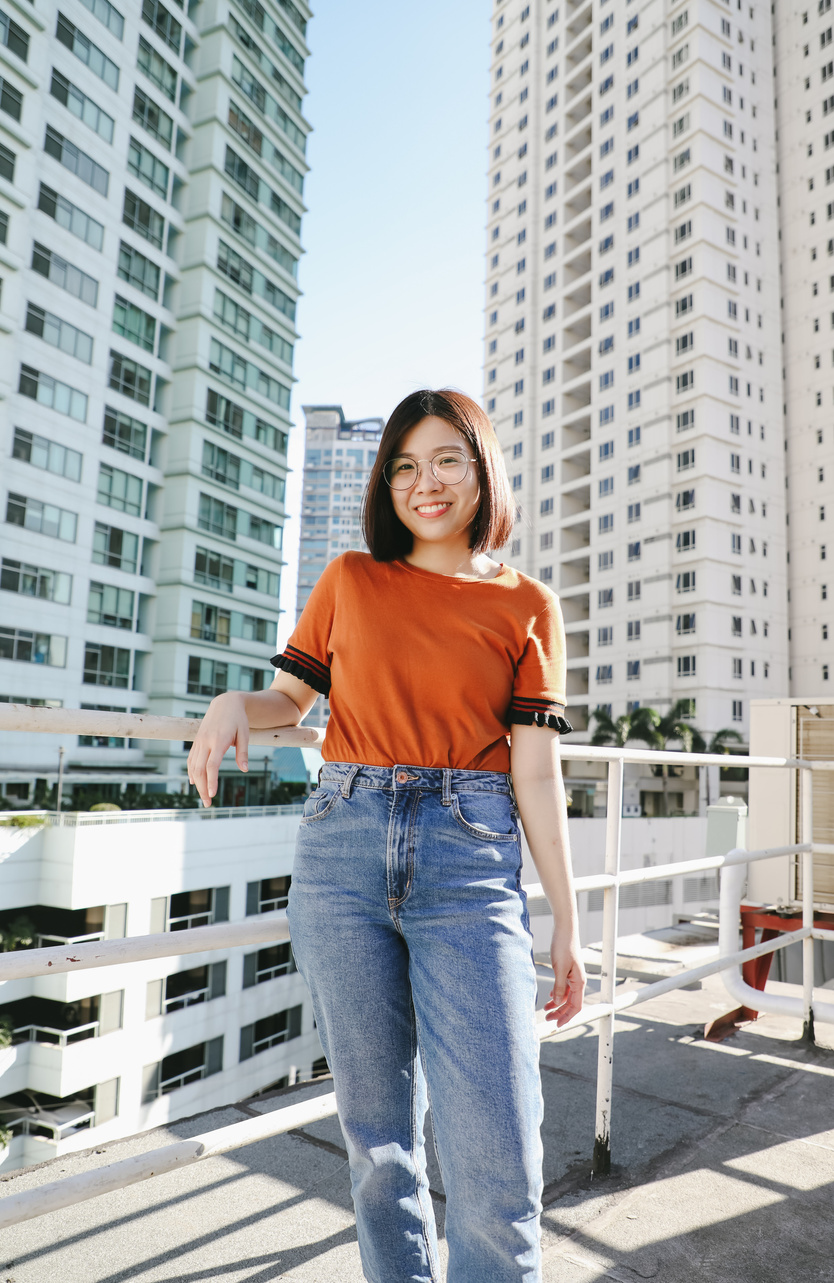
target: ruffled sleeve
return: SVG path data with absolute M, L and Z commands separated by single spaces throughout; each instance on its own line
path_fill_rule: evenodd
M 314 587 L 284 651 L 270 659 L 273 666 L 301 680 L 317 692 L 326 696 L 330 694 L 331 680 L 330 670 L 332 657 L 330 643 L 341 571 L 340 557 L 327 566 Z
M 566 649 L 564 627 L 560 605 L 556 596 L 552 595 L 546 608 L 531 623 L 523 653 L 517 665 L 508 717 L 509 723 L 541 726 L 566 734 L 572 730 L 571 724 L 564 715 L 566 703 Z

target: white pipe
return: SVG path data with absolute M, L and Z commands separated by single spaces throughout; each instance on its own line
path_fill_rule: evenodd
M 321 1120 L 336 1113 L 335 1094 L 329 1093 L 313 1099 L 237 1123 L 107 1165 L 0 1199 L 0 1229 L 115 1191 L 164 1173 Z
M 290 940 L 285 910 L 279 910 L 232 923 L 221 923 L 178 931 L 29 950 L 22 950 L 0 954 L 0 982 L 46 974 L 56 974 L 213 950 L 231 948 L 252 944 L 274 944 Z
M 813 774 L 807 770 L 800 772 L 801 812 L 801 824 L 800 835 L 803 842 L 812 847 L 801 855 L 802 883 L 802 905 L 803 925 L 810 933 L 803 943 L 803 1034 L 809 1041 L 814 1042 L 813 984 L 815 964 L 815 951 L 814 940 L 810 934 L 814 921 L 814 856 L 812 843 L 813 837 Z
M 765 942 L 737 952 L 731 957 L 716 957 L 709 962 L 680 972 L 627 993 L 616 995 L 611 1003 L 588 1003 L 570 1022 L 559 1028 L 543 1021 L 538 1025 L 540 1040 L 560 1035 L 584 1024 L 588 1024 L 622 1010 L 647 1001 L 722 971 L 728 966 L 748 961 L 806 939 L 806 933 L 803 927 L 776 940 Z
M 741 893 L 745 878 L 745 865 L 739 864 L 726 867 L 721 880 L 719 918 L 719 953 L 722 958 L 730 958 L 738 952 Z M 721 972 L 724 985 L 730 995 L 741 1004 L 759 1012 L 782 1015 L 802 1020 L 803 1016 L 802 998 L 765 992 L 755 989 L 743 980 L 739 965 L 736 963 Z M 814 999 L 812 1005 L 815 1020 L 834 1024 L 834 1005 Z

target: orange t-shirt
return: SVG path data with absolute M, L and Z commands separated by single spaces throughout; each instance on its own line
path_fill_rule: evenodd
M 505 772 L 509 770 L 508 733 L 511 723 L 538 724 L 564 732 L 572 729 L 564 718 L 566 671 L 564 626 L 557 597 L 544 585 L 507 566 L 489 581 L 464 580 L 419 569 L 401 560 L 377 562 L 368 553 L 348 552 L 328 564 L 314 588 L 284 652 L 270 661 L 329 697 L 331 712 L 322 752 L 326 760 L 384 766 L 407 765 Z

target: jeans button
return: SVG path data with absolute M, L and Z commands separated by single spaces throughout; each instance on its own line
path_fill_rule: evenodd
M 408 775 L 405 771 L 401 771 L 397 773 L 396 778 L 398 783 L 405 783 L 408 779 Z

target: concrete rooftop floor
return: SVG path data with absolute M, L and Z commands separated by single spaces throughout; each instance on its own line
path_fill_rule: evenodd
M 703 1041 L 703 1022 L 735 1005 L 716 976 L 696 991 L 678 991 L 632 1009 L 617 1024 L 612 1135 L 614 1174 L 605 1181 L 591 1181 L 597 1037 L 588 1026 L 542 1044 L 546 1191 L 543 1227 L 544 1283 L 593 1283 L 598 1280 L 727 1283 L 834 1282 L 834 1028 L 819 1031 L 827 1046 L 808 1047 L 799 1041 L 800 1023 L 767 1015 L 719 1045 Z M 210 1279 L 233 1283 L 360 1283 L 362 1276 L 341 1131 L 335 1118 L 6 1230 L 0 1240 L 0 1283 L 198 1283 Z M 327 1079 L 242 1103 L 0 1178 L 0 1196 L 211 1129 L 333 1088 Z M 705 945 L 675 929 L 629 940 L 626 950 L 637 958 L 656 957 L 696 965 Z M 433 1161 L 430 1174 L 441 1237 L 444 1207 L 441 1177 Z

